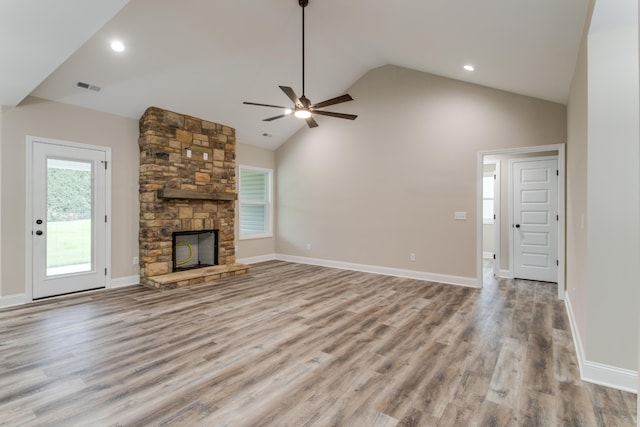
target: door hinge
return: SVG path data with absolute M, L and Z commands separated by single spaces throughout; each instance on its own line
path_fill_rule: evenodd
M 104 273 L 105 277 L 107 274 L 107 268 L 105 268 Z
M 556 175 L 559 176 L 559 170 L 556 170 Z
M 497 178 L 497 176 L 495 173 L 494 175 L 494 180 L 498 179 Z
M 559 215 L 556 215 L 556 220 L 559 221 Z
M 107 215 L 105 215 L 104 220 L 105 218 L 105 224 L 107 221 Z
M 496 257 L 496 254 L 493 254 L 493 258 L 495 261 Z
M 556 263 L 557 266 L 559 266 L 559 260 L 557 260 Z
M 108 162 L 106 161 L 101 161 L 102 164 L 103 162 L 105 169 L 106 171 L 107 169 Z
M 496 218 L 496 214 L 494 214 L 493 217 L 494 220 L 498 219 Z

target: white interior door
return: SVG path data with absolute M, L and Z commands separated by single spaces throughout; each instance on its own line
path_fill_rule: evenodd
M 34 141 L 32 147 L 31 183 L 32 207 L 31 229 L 32 249 L 32 290 L 34 299 L 50 296 L 104 287 L 106 283 L 106 150 L 83 148 L 73 145 Z
M 546 159 L 523 159 L 512 162 L 513 204 L 513 276 L 517 278 L 540 281 L 558 282 L 558 168 L 557 158 Z

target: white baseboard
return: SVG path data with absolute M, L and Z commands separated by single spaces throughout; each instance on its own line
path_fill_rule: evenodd
M 577 324 L 571 304 L 568 292 L 565 299 L 565 304 L 571 328 L 575 348 L 579 364 L 581 379 L 588 382 L 605 386 L 612 388 L 634 393 L 638 393 L 638 373 L 635 371 L 603 364 L 586 360 L 583 344 L 577 328 Z
M 637 371 L 635 371 L 584 360 L 584 369 L 582 373 L 582 379 L 585 381 L 637 394 L 638 390 L 638 376 Z
M 513 276 L 512 276 L 510 271 L 508 270 L 500 269 L 498 273 L 498 277 L 508 279 L 513 279 Z
M 0 297 L 0 308 L 10 307 L 13 306 L 25 304 L 32 301 L 24 294 L 15 294 L 17 295 L 4 296 Z
M 287 255 L 283 254 L 276 254 L 274 259 L 297 263 L 306 264 L 371 273 L 406 278 L 435 282 L 460 286 L 478 288 L 478 279 L 471 277 L 454 276 L 410 270 L 392 268 L 328 260 Z
M 112 279 L 111 282 L 110 289 L 129 286 L 132 285 L 139 284 L 140 282 L 140 276 L 138 275 L 132 275 L 134 276 L 119 277 L 121 278 Z
M 245 258 L 241 258 L 236 260 L 238 263 L 247 264 L 253 264 L 270 261 L 277 259 L 275 254 L 267 254 L 269 255 L 265 255 Z

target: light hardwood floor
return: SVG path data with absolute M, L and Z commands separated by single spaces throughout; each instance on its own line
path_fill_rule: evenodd
M 253 266 L 248 275 L 202 285 L 162 292 L 133 287 L 68 296 L 0 311 L 0 425 L 88 425 L 325 426 L 635 426 L 636 395 L 581 382 L 564 304 L 556 300 L 556 285 L 515 280 L 490 280 L 483 290 L 274 261 Z

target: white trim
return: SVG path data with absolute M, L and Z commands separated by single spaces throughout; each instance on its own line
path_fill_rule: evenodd
M 111 279 L 111 285 L 107 288 L 111 289 L 129 286 L 131 285 L 135 285 L 140 283 L 140 275 L 134 275 L 132 276 L 127 276 L 116 278 Z
M 502 217 L 501 212 L 502 200 L 501 193 L 502 189 L 501 174 L 501 162 L 497 160 L 495 167 L 496 180 L 494 192 L 494 212 L 496 216 L 494 228 L 494 251 L 495 255 L 494 268 L 494 274 L 498 274 L 501 261 L 501 239 Z
M 491 252 L 485 252 L 487 251 L 483 252 L 483 259 L 493 259 L 493 255 L 495 255 Z
M 566 299 L 565 297 L 565 306 L 567 313 L 571 329 L 574 345 L 582 377 L 584 358 L 584 348 L 582 344 L 581 338 L 578 332 L 577 323 L 575 319 L 574 314 L 568 294 Z
M 501 229 L 501 164 L 500 160 L 492 160 L 486 161 L 482 159 L 483 164 L 490 164 L 494 165 L 494 173 L 495 177 L 494 186 L 494 213 L 495 217 L 493 221 L 494 228 L 493 243 L 494 252 L 490 258 L 494 258 L 493 271 L 494 275 L 498 275 L 499 271 L 501 252 L 500 245 L 501 241 L 500 237 Z M 483 258 L 487 258 L 486 257 L 483 253 Z M 484 175 L 484 166 L 483 168 L 483 177 Z M 482 237 L 484 240 L 484 233 Z
M 592 383 L 633 393 L 638 393 L 638 372 L 634 371 L 589 361 L 585 361 L 581 375 L 583 380 Z
M 410 270 L 368 265 L 329 260 L 287 255 L 283 254 L 276 254 L 276 259 L 284 261 L 342 269 L 371 273 L 404 278 L 408 278 L 447 284 L 468 287 L 477 288 L 477 279 L 472 277 L 453 276 Z
M 482 287 L 483 268 L 482 249 L 482 191 L 483 159 L 485 155 L 498 155 L 531 153 L 553 151 L 557 151 L 559 176 L 558 183 L 558 198 L 559 202 L 558 209 L 560 220 L 558 226 L 558 259 L 559 263 L 558 274 L 558 298 L 563 301 L 566 295 L 565 290 L 566 244 L 565 240 L 566 214 L 565 186 L 566 176 L 566 149 L 565 144 L 555 144 L 518 148 L 478 151 L 477 156 L 477 188 L 476 215 L 477 221 L 476 232 L 476 266 L 478 287 Z M 500 262 L 497 255 L 496 261 Z
M 271 261 L 276 260 L 276 254 L 266 254 L 268 255 L 264 255 L 239 259 L 235 260 L 239 263 L 246 264 L 255 264 L 263 262 Z
M 498 273 L 498 277 L 506 279 L 512 279 L 514 278 L 509 270 L 501 269 L 500 269 Z
M 577 328 L 577 324 L 568 293 L 565 299 L 565 305 L 568 317 L 579 366 L 581 378 L 584 381 L 625 391 L 634 393 L 638 393 L 638 372 L 586 360 L 583 344 Z
M 32 301 L 26 294 L 18 294 L 14 295 L 0 297 L 0 308 L 4 308 L 14 306 L 26 304 Z

